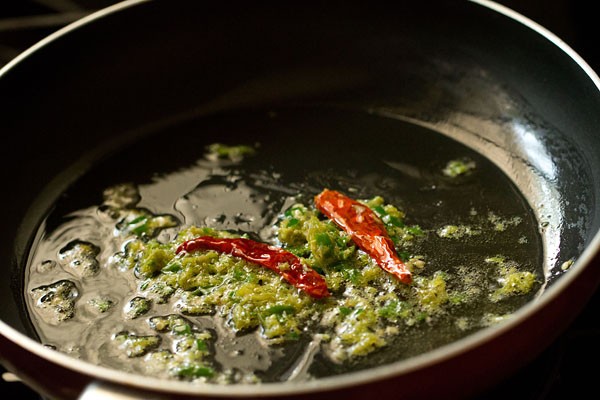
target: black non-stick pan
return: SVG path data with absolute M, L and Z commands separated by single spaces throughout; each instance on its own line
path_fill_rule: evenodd
M 157 0 L 124 2 L 70 25 L 31 48 L 0 71 L 0 113 L 5 140 L 1 155 L 4 219 L 1 231 L 1 281 L 0 361 L 46 398 L 178 398 L 311 398 L 391 396 L 395 398 L 466 397 L 479 393 L 519 369 L 546 348 L 571 323 L 595 291 L 600 280 L 599 250 L 600 246 L 600 79 L 583 60 L 551 33 L 518 14 L 487 1 L 385 2 L 210 2 Z M 27 313 L 24 270 L 41 224 L 67 192 L 80 182 L 89 183 L 89 172 L 115 153 L 153 135 L 162 138 L 166 154 L 190 154 L 173 133 L 216 115 L 236 115 L 237 110 L 304 109 L 317 106 L 336 111 L 359 110 L 367 116 L 413 127 L 410 143 L 420 149 L 391 151 L 395 138 L 386 136 L 384 154 L 399 163 L 420 153 L 431 144 L 419 132 L 436 132 L 485 157 L 517 188 L 539 225 L 545 280 L 542 294 L 516 312 L 510 320 L 417 356 L 308 382 L 284 382 L 255 385 L 200 385 L 154 379 L 94 365 L 41 345 Z M 340 169 L 349 169 L 342 151 L 336 153 L 336 138 L 345 152 L 351 143 L 354 168 L 363 173 L 371 173 L 369 162 L 379 150 L 370 139 L 368 118 L 350 121 L 324 141 Z M 269 143 L 273 163 L 281 163 L 289 174 L 309 175 L 326 162 L 327 153 L 321 148 L 291 161 L 287 156 L 291 138 L 252 130 L 243 138 Z M 136 162 L 126 171 L 114 167 L 111 174 L 127 176 L 142 165 Z M 223 141 L 232 140 L 231 132 L 222 131 Z M 310 136 L 319 147 L 318 134 Z M 312 125 L 320 129 L 313 113 Z

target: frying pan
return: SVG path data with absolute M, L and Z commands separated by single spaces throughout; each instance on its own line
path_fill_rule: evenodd
M 545 349 L 574 319 L 598 287 L 600 279 L 600 133 L 600 80 L 587 64 L 557 37 L 520 15 L 489 1 L 383 2 L 304 2 L 300 5 L 277 2 L 247 2 L 143 1 L 122 2 L 73 24 L 35 45 L 0 71 L 0 110 L 4 134 L 11 136 L 11 144 L 2 146 L 3 220 L 0 245 L 3 264 L 1 282 L 0 361 L 46 398 L 311 398 L 391 396 L 402 398 L 470 397 L 511 375 Z M 44 347 L 37 341 L 26 312 L 22 277 L 33 233 L 66 189 L 108 153 L 151 133 L 166 132 L 177 124 L 223 111 L 285 104 L 323 104 L 364 109 L 375 114 L 435 130 L 487 156 L 518 186 L 538 217 L 545 253 L 547 287 L 541 296 L 518 311 L 510 320 L 414 358 L 348 374 L 304 383 L 221 386 L 199 386 L 127 374 L 82 361 Z M 567 260 L 576 261 L 566 272 L 559 267 Z

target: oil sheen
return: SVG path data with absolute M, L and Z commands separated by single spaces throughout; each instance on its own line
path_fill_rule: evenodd
M 130 372 L 168 378 L 226 383 L 317 379 L 403 360 L 445 345 L 503 321 L 538 294 L 544 279 L 540 228 L 529 205 L 513 183 L 488 159 L 450 138 L 422 127 L 362 111 L 325 107 L 284 107 L 265 110 L 236 110 L 191 120 L 152 134 L 124 148 L 115 149 L 82 176 L 59 198 L 36 234 L 25 276 L 25 294 L 32 323 L 41 343 L 91 363 Z M 268 341 L 259 329 L 231 330 L 226 313 L 192 314 L 180 312 L 178 296 L 147 303 L 143 315 L 128 317 L 134 299 L 144 298 L 139 275 L 115 261 L 135 236 L 123 234 L 111 213 L 105 190 L 125 184 L 133 188 L 131 204 L 164 223 L 153 238 L 165 244 L 175 239 L 182 228 L 192 226 L 243 235 L 258 241 L 281 245 L 280 224 L 290 207 L 301 204 L 311 210 L 313 197 L 327 187 L 366 201 L 379 196 L 404 214 L 403 226 L 418 228 L 417 238 L 404 251 L 426 283 L 443 276 L 447 296 L 441 313 L 413 313 L 410 320 L 396 309 L 393 321 L 389 314 L 392 302 L 381 300 L 368 312 L 387 321 L 381 331 L 368 331 L 385 336 L 385 344 L 363 353 L 341 352 L 332 335 L 343 335 L 342 328 L 326 330 L 322 321 L 357 311 L 348 302 L 357 283 L 342 283 L 347 290 L 337 293 L 336 315 L 321 314 L 304 324 L 292 340 Z M 195 333 L 193 345 L 206 351 L 207 360 L 216 375 L 197 368 L 187 375 L 188 370 L 149 372 L 146 351 L 116 340 L 126 331 L 138 338 L 157 335 L 151 324 L 167 316 L 182 317 Z M 145 341 L 152 351 L 167 350 L 173 353 L 186 344 L 181 335 L 160 334 L 160 342 Z M 507 286 L 513 271 L 533 277 L 534 281 L 526 291 Z M 211 145 L 217 143 L 229 150 L 242 147 L 253 151 L 220 155 Z M 387 289 L 375 285 L 372 296 L 380 296 Z M 273 313 L 286 313 L 286 307 L 274 309 Z M 509 295 L 498 292 L 504 287 Z

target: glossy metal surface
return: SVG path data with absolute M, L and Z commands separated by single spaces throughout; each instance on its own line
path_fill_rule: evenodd
M 2 231 L 1 257 L 9 263 L 0 284 L 6 306 L 2 311 L 0 355 L 4 363 L 20 372 L 33 387 L 53 398 L 77 398 L 93 382 L 111 382 L 110 390 L 134 389 L 135 396 L 225 397 L 296 396 L 329 399 L 332 390 L 351 398 L 403 392 L 405 398 L 439 395 L 467 396 L 483 390 L 519 368 L 545 348 L 570 322 L 596 290 L 600 276 L 598 260 L 600 216 L 600 134 L 600 98 L 598 78 L 575 53 L 542 28 L 490 2 L 440 2 L 410 6 L 381 3 L 317 3 L 295 8 L 271 2 L 251 7 L 242 3 L 202 4 L 181 1 L 176 8 L 168 1 L 128 1 L 82 21 L 47 39 L 0 71 L 0 107 L 7 131 L 16 136 L 15 150 L 3 148 L 3 178 L 17 195 L 5 204 L 12 210 Z M 176 382 L 162 382 L 93 366 L 46 349 L 34 340 L 24 312 L 20 279 L 31 231 L 59 195 L 77 176 L 113 147 L 186 119 L 230 108 L 304 102 L 361 106 L 378 113 L 431 127 L 470 146 L 492 159 L 522 188 L 543 224 L 550 286 L 544 295 L 507 323 L 417 358 L 364 372 L 305 384 L 282 384 L 253 387 L 196 387 Z M 561 273 L 559 264 L 573 257 L 578 260 L 567 274 Z M 463 376 L 469 376 L 469 385 L 464 385 Z

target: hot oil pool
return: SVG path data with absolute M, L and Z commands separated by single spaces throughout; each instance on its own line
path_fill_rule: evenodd
M 42 223 L 30 253 L 25 289 L 30 318 L 42 343 L 77 358 L 116 369 L 170 379 L 222 383 L 306 380 L 367 368 L 421 354 L 499 322 L 539 294 L 544 285 L 543 250 L 538 221 L 520 191 L 494 164 L 469 148 L 437 132 L 410 123 L 351 110 L 303 107 L 223 113 L 190 121 L 152 135 L 106 157 L 73 184 Z M 318 301 L 293 287 L 271 271 L 224 254 L 201 252 L 185 265 L 169 244 L 207 232 L 216 235 L 241 236 L 283 247 L 299 256 L 326 278 L 332 296 Z M 314 209 L 313 197 L 327 187 L 368 204 L 381 217 L 393 237 L 398 253 L 414 272 L 411 286 L 396 282 Z

